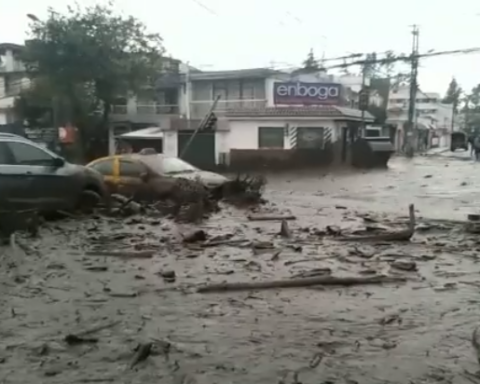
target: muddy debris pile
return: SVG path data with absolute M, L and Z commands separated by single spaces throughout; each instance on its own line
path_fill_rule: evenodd
M 248 206 L 265 203 L 265 201 L 262 197 L 266 184 L 266 178 L 260 175 L 252 176 L 246 174 L 244 175 L 238 174 L 234 179 L 222 185 L 220 192 L 221 199 L 236 206 Z
M 238 175 L 235 178 L 220 186 L 210 189 L 199 181 L 177 178 L 172 182 L 158 181 L 150 186 L 152 194 L 147 200 L 138 195 L 128 197 L 116 194 L 112 195 L 113 207 L 111 212 L 115 215 L 126 216 L 134 214 L 155 212 L 160 215 L 170 217 L 181 222 L 199 222 L 213 214 L 220 211 L 222 203 L 233 205 L 237 207 L 249 207 L 266 202 L 262 197 L 266 183 L 266 179 L 260 176 Z

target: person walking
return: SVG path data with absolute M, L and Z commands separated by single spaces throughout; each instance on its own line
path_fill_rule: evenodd
M 480 136 L 477 135 L 474 139 L 474 144 L 473 144 L 475 156 L 475 160 L 478 161 L 480 157 Z

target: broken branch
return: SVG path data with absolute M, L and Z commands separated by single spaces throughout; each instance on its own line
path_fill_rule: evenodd
M 84 253 L 88 256 L 99 256 L 112 257 L 138 259 L 143 259 L 152 258 L 155 252 L 151 251 L 88 251 Z
M 277 221 L 292 220 L 296 220 L 296 217 L 292 215 L 283 216 L 279 215 L 262 215 L 258 214 L 260 215 L 248 215 L 248 219 L 251 221 Z
M 405 282 L 406 278 L 382 276 L 362 277 L 343 277 L 324 276 L 320 277 L 295 279 L 278 280 L 274 281 L 254 282 L 224 283 L 208 285 L 198 288 L 197 292 L 202 293 L 236 291 L 265 289 L 306 287 L 318 285 L 333 286 L 345 286 L 364 285 L 390 283 Z

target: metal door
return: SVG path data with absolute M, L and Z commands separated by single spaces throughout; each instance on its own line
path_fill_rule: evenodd
M 198 132 L 191 142 L 184 156 L 183 160 L 202 169 L 210 169 L 214 167 L 216 163 L 215 150 L 215 132 Z M 182 153 L 183 149 L 189 141 L 193 133 L 194 132 L 189 131 L 187 132 L 178 132 L 178 156 Z

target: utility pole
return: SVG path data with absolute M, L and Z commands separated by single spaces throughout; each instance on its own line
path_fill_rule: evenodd
M 367 85 L 367 77 L 369 70 L 370 60 L 368 56 L 363 65 L 362 70 L 362 77 L 361 90 L 359 96 L 359 108 L 361 111 L 361 124 L 360 128 L 359 137 L 364 137 L 366 133 L 366 128 L 365 113 L 369 106 L 369 93 L 370 91 Z
M 416 128 L 414 122 L 415 116 L 416 94 L 417 96 L 418 82 L 419 40 L 419 30 L 417 25 L 413 25 L 412 32 L 412 44 L 411 61 L 411 74 L 409 92 L 408 117 L 407 122 L 404 128 L 404 133 L 405 153 L 407 157 L 413 157 L 415 150 L 415 139 L 417 135 Z
M 367 100 L 367 105 L 360 105 L 361 109 L 361 130 L 360 137 L 364 137 L 366 133 L 366 132 L 365 111 L 368 106 L 368 102 Z M 366 93 L 366 77 L 367 67 L 365 64 L 362 69 L 362 83 L 361 88 L 362 98 L 366 98 L 369 97 L 365 95 Z

